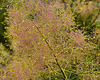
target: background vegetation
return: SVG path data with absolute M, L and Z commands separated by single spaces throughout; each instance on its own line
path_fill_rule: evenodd
M 99 80 L 100 78 L 100 5 L 99 0 L 0 0 L 0 80 Z

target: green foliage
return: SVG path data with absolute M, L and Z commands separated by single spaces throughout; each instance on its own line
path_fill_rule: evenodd
M 7 7 L 8 3 L 7 0 L 0 0 L 0 68 L 3 68 L 1 67 L 5 68 L 9 63 L 11 59 L 12 50 L 10 48 L 11 42 L 10 44 L 9 37 L 6 33 L 7 31 L 6 27 L 8 26 L 6 20 L 4 20 L 8 17 L 7 14 Z
M 9 62 L 10 58 L 9 54 L 7 53 L 9 52 L 6 52 L 4 47 L 0 42 L 0 67 L 3 68 L 1 67 L 6 67 Z
M 8 16 L 7 17 L 6 5 L 5 7 L 1 7 L 0 10 L 0 43 L 3 43 L 4 47 L 8 50 L 10 51 L 10 46 L 11 44 L 9 40 L 9 36 L 8 38 L 6 34 L 5 34 L 7 31 L 6 27 L 8 26 L 6 20 L 5 20 Z M 3 2 L 2 1 L 2 3 L 3 3 Z M 6 4 L 6 3 L 5 2 L 5 4 Z
M 84 5 L 86 4 L 82 5 L 82 7 L 77 7 L 82 9 L 78 9 L 80 10 L 73 13 L 75 14 L 73 15 L 75 19 L 76 20 L 74 20 L 76 24 L 75 27 L 78 29 L 83 30 L 83 32 L 84 34 L 89 36 L 92 37 L 94 36 L 94 32 L 95 28 L 100 24 L 96 24 L 95 26 L 95 23 L 100 13 L 99 7 L 97 7 L 97 4 L 92 2 L 91 1 L 88 5 Z M 90 5 L 91 7 L 92 5 L 96 6 L 91 8 Z M 95 15 L 95 13 L 96 13 L 96 14 Z
M 8 0 L 0 0 L 0 8 L 3 8 L 7 6 L 8 4 Z

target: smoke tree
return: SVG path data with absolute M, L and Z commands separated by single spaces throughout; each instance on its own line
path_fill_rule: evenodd
M 10 5 L 8 7 L 8 14 L 9 18 L 8 21 L 10 25 L 7 27 L 7 33 L 9 36 L 12 44 L 11 48 L 12 47 L 14 51 L 13 61 L 8 65 L 3 73 L 2 72 L 3 77 L 0 78 L 10 80 L 10 79 L 15 80 L 22 80 L 20 79 L 27 80 L 78 80 L 82 80 L 86 79 L 92 80 L 99 79 L 99 70 L 100 72 L 99 65 L 100 60 L 99 57 L 99 52 L 98 45 L 100 44 L 96 43 L 99 39 L 99 30 L 100 30 L 97 25 L 100 22 L 97 22 L 97 21 L 93 23 L 96 27 L 91 31 L 94 32 L 95 38 L 90 36 L 90 37 L 86 34 L 84 34 L 84 33 L 88 27 L 88 26 L 93 21 L 90 21 L 91 17 L 89 18 L 89 14 L 90 16 L 92 12 L 94 16 L 95 19 L 94 10 L 93 12 L 91 11 L 95 9 L 97 14 L 99 12 L 97 7 L 95 7 L 91 8 L 92 4 L 86 5 L 85 4 L 84 0 L 69 1 L 67 0 L 9 0 Z M 86 22 L 85 23 L 88 21 L 87 25 L 82 23 Z M 86 12 L 88 15 L 84 14 L 86 9 Z M 88 10 L 83 7 L 88 7 Z M 94 40 L 94 44 L 92 40 Z M 80 9 L 77 8 L 82 8 Z M 91 41 L 88 40 L 90 39 Z

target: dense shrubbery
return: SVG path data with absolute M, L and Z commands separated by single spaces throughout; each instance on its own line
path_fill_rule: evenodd
M 100 31 L 100 21 L 97 21 L 97 17 L 98 17 L 100 12 L 99 9 L 98 4 L 95 2 L 87 2 L 88 4 L 82 0 L 56 0 L 33 0 L 9 0 L 10 5 L 9 5 L 8 9 L 8 13 L 9 19 L 6 21 L 9 23 L 9 27 L 6 27 L 7 31 L 7 35 L 9 35 L 12 46 L 11 46 L 14 50 L 15 55 L 13 57 L 13 61 L 8 65 L 6 67 L 4 71 L 1 69 L 2 72 L 0 74 L 2 74 L 0 77 L 3 80 L 33 80 L 66 80 L 78 80 L 99 80 L 100 78 L 100 57 L 100 49 Z M 6 57 L 7 55 L 3 56 Z M 3 53 L 0 54 L 3 55 Z M 2 56 L 1 57 L 3 60 Z
M 9 62 L 11 58 L 12 57 L 10 57 L 13 51 L 14 50 L 10 49 L 10 48 L 11 42 L 10 44 L 9 38 L 7 34 L 5 34 L 7 31 L 6 27 L 8 26 L 6 20 L 8 17 L 6 11 L 7 13 L 7 4 L 8 4 L 7 0 L 0 0 L 0 50 L 1 48 L 0 53 L 0 66 L 5 67 Z M 7 53 L 8 50 L 8 55 Z M 5 50 L 7 51 L 4 51 Z

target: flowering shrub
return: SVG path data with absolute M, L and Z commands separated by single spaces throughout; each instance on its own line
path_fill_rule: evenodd
M 6 68 L 1 79 L 8 80 L 12 79 L 13 80 L 56 80 L 54 79 L 61 80 L 69 79 L 74 80 L 82 80 L 87 79 L 85 80 L 99 79 L 99 66 L 97 66 L 99 61 L 99 56 L 94 48 L 98 45 L 96 44 L 94 45 L 91 41 L 89 42 L 85 41 L 86 37 L 87 39 L 87 34 L 85 37 L 84 35 L 80 29 L 76 29 L 74 26 L 77 24 L 75 23 L 74 18 L 72 10 L 70 9 L 70 5 L 67 5 L 66 9 L 65 11 L 65 6 L 62 0 L 55 1 L 53 0 L 46 1 L 44 0 L 33 0 L 28 0 L 30 1 L 24 0 L 11 0 L 10 3 L 14 3 L 8 8 L 9 21 L 7 21 L 11 24 L 7 28 L 8 32 L 7 32 L 10 37 L 10 39 L 12 43 L 12 47 L 14 50 L 15 55 L 13 57 L 13 61 Z M 77 5 L 78 3 L 80 4 L 81 3 L 77 1 Z M 71 4 L 70 0 L 68 3 Z

